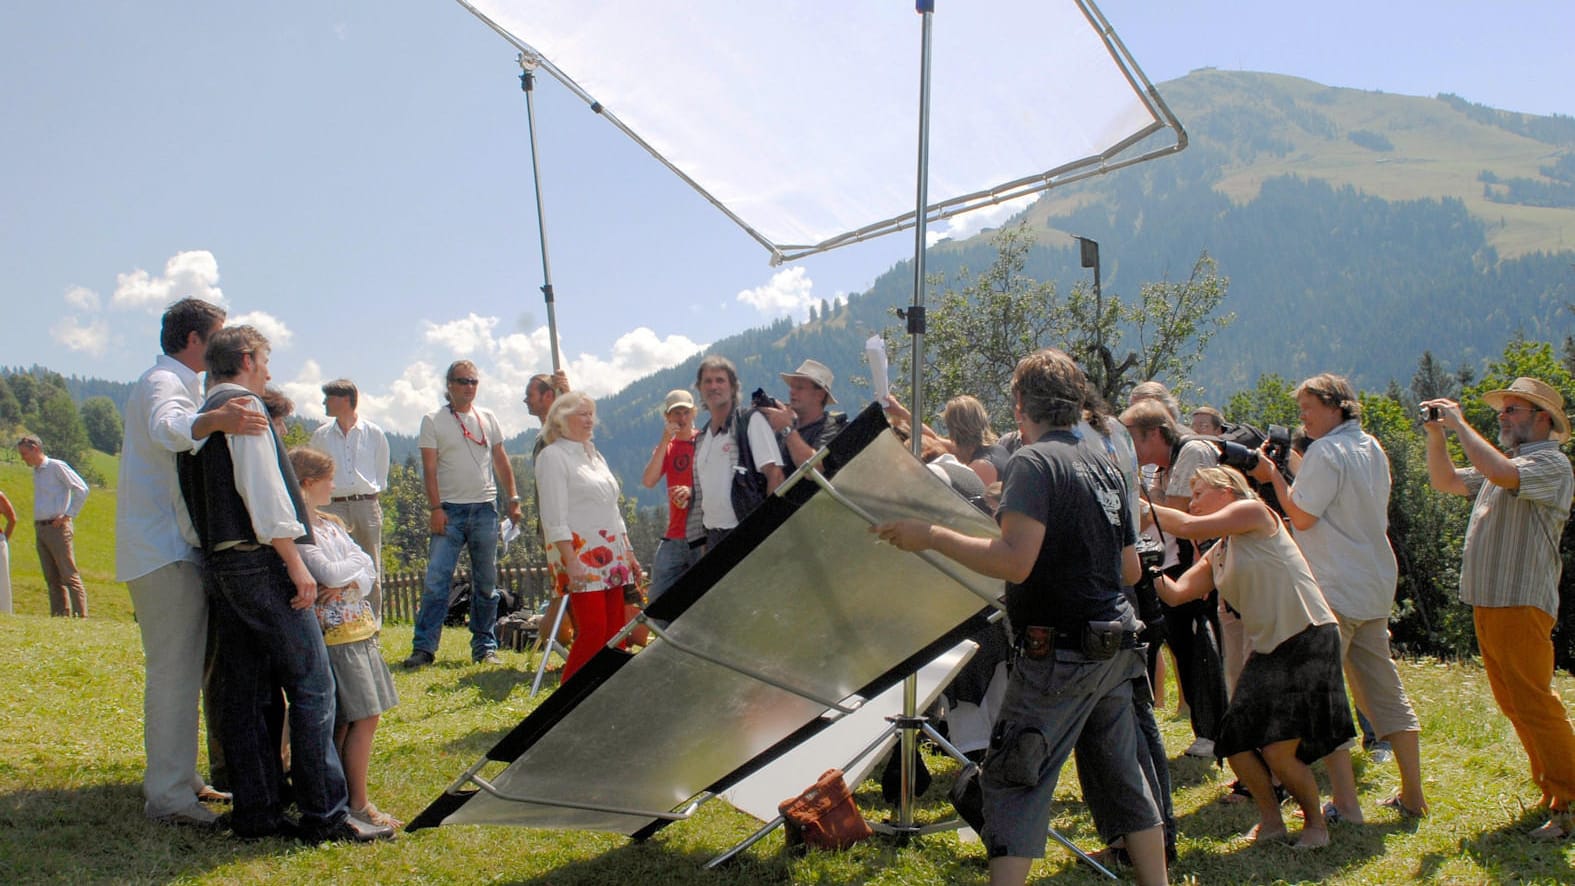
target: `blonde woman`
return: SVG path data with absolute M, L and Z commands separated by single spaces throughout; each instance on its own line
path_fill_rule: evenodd
M 1312 848 L 1327 845 L 1329 836 L 1317 785 L 1310 766 L 1355 736 L 1341 665 L 1339 626 L 1297 545 L 1279 517 L 1254 494 L 1243 475 L 1230 467 L 1205 467 L 1194 472 L 1189 513 L 1155 504 L 1151 512 L 1164 530 L 1182 538 L 1219 538 L 1219 542 L 1176 581 L 1160 576 L 1154 584 L 1161 598 L 1170 605 L 1201 598 L 1214 589 L 1240 614 L 1250 649 L 1235 691 L 1222 718 L 1215 754 L 1227 758 L 1238 778 L 1248 787 L 1261 819 L 1246 836 L 1254 842 L 1287 837 L 1271 778 L 1271 772 L 1302 808 L 1305 823 L 1297 847 Z
M 595 426 L 595 402 L 583 392 L 571 391 L 558 396 L 547 414 L 543 434 L 547 443 L 535 460 L 539 509 L 550 572 L 557 592 L 568 594 L 577 633 L 562 674 L 565 682 L 626 624 L 625 593 L 639 582 L 641 571 L 619 508 L 620 484 L 591 442 Z

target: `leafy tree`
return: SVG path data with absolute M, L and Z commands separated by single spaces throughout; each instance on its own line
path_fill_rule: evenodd
M 11 386 L 6 380 L 4 376 L 0 376 L 0 427 L 12 427 L 22 422 L 23 412 L 21 404 L 12 390 Z
M 1251 423 L 1260 428 L 1265 428 L 1272 423 L 1295 429 L 1300 423 L 1299 410 L 1293 394 L 1294 386 L 1279 375 L 1271 373 L 1260 376 L 1253 388 L 1237 392 L 1228 401 L 1224 410 L 1228 420 Z
M 36 413 L 29 418 L 29 427 L 41 438 L 48 454 L 72 465 L 84 478 L 94 482 L 103 482 L 87 461 L 89 446 L 87 431 L 71 397 L 63 388 L 50 388 L 38 405 Z
M 1095 389 L 1110 403 L 1118 403 L 1139 380 L 1164 377 L 1175 387 L 1185 388 L 1187 375 L 1214 332 L 1231 322 L 1231 315 L 1214 316 L 1228 285 L 1206 253 L 1199 257 L 1186 283 L 1144 283 L 1135 302 L 1078 284 L 1062 299 L 1054 283 L 1037 281 L 1025 272 L 1034 238 L 1025 224 L 1000 229 L 994 236 L 995 257 L 987 271 L 976 275 L 965 265 L 957 273 L 952 285 L 931 301 L 925 341 L 925 375 L 928 402 L 939 403 L 966 392 L 980 398 L 998 431 L 1011 427 L 1010 378 L 1019 358 L 1044 346 L 1059 346 L 1080 362 Z M 888 350 L 897 355 L 894 378 L 904 378 L 911 372 L 912 356 L 906 331 L 889 327 L 885 332 Z M 1119 358 L 1123 343 L 1130 335 L 1137 345 Z M 933 288 L 945 285 L 945 278 L 937 274 L 926 283 Z
M 80 412 L 89 441 L 93 448 L 105 453 L 113 455 L 119 452 L 122 440 L 123 428 L 121 416 L 113 401 L 103 396 L 89 398 L 83 403 Z

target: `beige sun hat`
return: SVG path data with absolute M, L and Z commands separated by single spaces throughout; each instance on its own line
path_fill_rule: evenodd
M 688 391 L 683 389 L 676 389 L 671 391 L 666 396 L 663 411 L 664 415 L 677 408 L 694 408 L 694 400 Z
M 1561 441 L 1569 437 L 1571 429 L 1569 419 L 1565 412 L 1563 396 L 1556 388 L 1538 379 L 1530 377 L 1520 377 L 1515 379 L 1508 388 L 1483 394 L 1482 399 L 1490 406 L 1496 409 L 1502 409 L 1506 398 L 1512 396 L 1527 400 L 1550 416 L 1553 426 L 1553 438 Z
M 832 393 L 832 385 L 834 378 L 832 371 L 825 365 L 812 359 L 806 359 L 795 372 L 784 372 L 779 374 L 784 383 L 793 378 L 802 378 L 810 381 L 826 391 L 828 405 L 836 403 L 836 399 Z

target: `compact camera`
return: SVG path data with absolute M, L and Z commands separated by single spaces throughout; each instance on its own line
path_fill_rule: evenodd
M 1419 408 L 1419 417 L 1423 423 L 1441 421 L 1443 415 L 1441 407 L 1435 406 L 1421 405 Z

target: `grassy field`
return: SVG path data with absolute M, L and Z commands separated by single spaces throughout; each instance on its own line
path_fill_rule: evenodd
M 752 832 L 756 822 L 715 801 L 641 845 L 611 834 L 459 826 L 402 835 L 393 843 L 369 847 L 302 847 L 274 840 L 245 845 L 222 836 L 156 826 L 141 816 L 141 649 L 135 624 L 111 617 L 80 622 L 25 615 L 0 619 L 0 647 L 8 651 L 0 713 L 0 883 L 71 882 L 370 882 L 590 884 L 648 882 L 671 884 L 814 883 L 983 883 L 987 873 L 982 847 L 946 832 L 903 844 L 877 839 L 848 851 L 787 858 L 775 834 L 723 871 L 705 872 L 702 863 Z M 1168 712 L 1162 719 L 1173 768 L 1182 837 L 1175 882 L 1485 883 L 1575 881 L 1571 845 L 1535 845 L 1523 833 L 1541 822 L 1519 745 L 1490 699 L 1481 670 L 1472 664 L 1407 662 L 1403 674 L 1424 719 L 1424 765 L 1434 815 L 1421 823 L 1404 821 L 1376 805 L 1398 785 L 1395 767 L 1358 760 L 1358 775 L 1369 824 L 1335 826 L 1333 847 L 1307 854 L 1284 847 L 1248 847 L 1235 838 L 1254 821 L 1249 808 L 1218 803 L 1229 778 L 1201 761 L 1179 756 L 1190 737 L 1185 721 Z M 461 632 L 448 631 L 438 666 L 396 676 L 403 703 L 384 717 L 371 770 L 371 797 L 382 807 L 408 820 L 532 708 L 525 656 L 505 652 L 505 668 L 468 666 Z M 1073 778 L 1063 779 L 1055 827 L 1091 849 L 1095 840 Z M 1102 883 L 1054 844 L 1033 877 L 1071 883 Z M 943 788 L 952 770 L 949 760 L 928 758 L 938 782 L 920 802 L 921 821 L 947 816 Z M 860 788 L 858 802 L 872 820 L 890 815 L 873 782 Z M 409 648 L 409 627 L 395 626 L 386 631 L 384 655 L 397 660 Z M 1575 680 L 1560 676 L 1565 695 L 1575 692 Z
M 124 586 L 113 582 L 113 489 L 95 489 L 78 524 L 77 549 L 94 617 L 85 622 L 50 618 L 31 535 L 31 480 L 24 466 L 0 460 L 0 484 L 25 520 L 13 542 L 12 570 L 17 616 L 0 618 L 0 646 L 9 656 L 0 678 L 0 883 L 158 883 L 311 882 L 602 884 L 606 883 L 721 884 L 984 883 L 987 875 L 983 849 L 948 832 L 903 843 L 877 839 L 845 852 L 787 858 L 775 834 L 721 872 L 705 872 L 701 864 L 749 835 L 759 824 L 718 801 L 640 845 L 611 834 L 462 826 L 425 831 L 374 847 L 302 847 L 280 841 L 243 844 L 220 836 L 152 825 L 140 814 L 142 649 Z M 1474 663 L 1403 662 L 1403 675 L 1424 722 L 1424 771 L 1434 815 L 1418 824 L 1377 806 L 1398 787 L 1395 768 L 1356 758 L 1368 825 L 1336 825 L 1331 848 L 1306 854 L 1283 847 L 1248 847 L 1235 838 L 1254 822 L 1249 807 L 1219 803 L 1230 777 L 1202 761 L 1180 756 L 1191 737 L 1186 721 L 1168 711 L 1161 719 L 1171 757 L 1182 838 L 1174 882 L 1219 883 L 1575 883 L 1575 844 L 1540 846 L 1523 835 L 1543 820 L 1516 736 L 1493 704 L 1482 671 Z M 416 673 L 394 672 L 403 703 L 384 716 L 371 767 L 371 797 L 384 809 L 409 820 L 538 703 L 528 700 L 530 676 L 525 656 L 504 651 L 505 668 L 470 667 L 463 632 L 447 631 L 438 665 Z M 1070 769 L 1060 788 L 1055 827 L 1087 849 L 1098 846 Z M 1032 876 L 1076 884 L 1104 883 L 1054 844 Z M 949 817 L 944 790 L 955 767 L 946 758 L 928 757 L 937 781 L 918 807 L 921 822 Z M 875 784 L 865 784 L 856 796 L 867 817 L 878 821 L 892 814 Z M 385 632 L 384 657 L 397 662 L 409 649 L 410 627 L 394 625 Z M 113 482 L 115 460 L 105 456 L 96 467 Z M 1559 675 L 1560 692 L 1575 696 L 1575 678 Z

